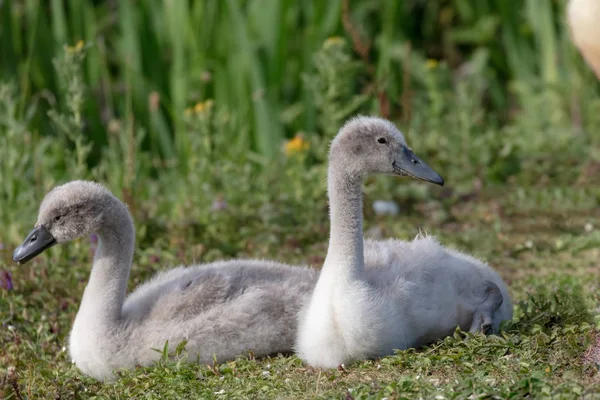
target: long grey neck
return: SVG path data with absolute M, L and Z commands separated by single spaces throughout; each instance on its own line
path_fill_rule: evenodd
M 327 274 L 332 273 L 341 279 L 360 279 L 364 271 L 363 241 L 362 222 L 362 196 L 361 187 L 363 180 L 362 176 L 349 174 L 343 168 L 330 161 L 328 176 L 328 192 L 330 208 L 330 217 L 331 221 L 329 247 L 323 270 Z
M 105 205 L 106 209 L 102 216 L 102 220 L 97 233 L 99 238 L 89 281 L 83 296 L 78 315 L 85 315 L 101 322 L 118 321 L 121 317 L 121 311 L 126 294 L 127 284 L 132 263 L 135 240 L 135 232 L 133 222 L 126 206 L 115 198 L 111 198 Z

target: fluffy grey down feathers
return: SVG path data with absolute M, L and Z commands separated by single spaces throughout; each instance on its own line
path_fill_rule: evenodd
M 153 349 L 162 349 L 168 339 L 171 349 L 185 339 L 189 360 L 212 364 L 214 359 L 223 362 L 251 352 L 257 356 L 291 352 L 296 332 L 297 313 L 305 297 L 315 285 L 317 270 L 261 260 L 240 260 L 219 262 L 191 267 L 179 267 L 158 274 L 124 298 L 134 249 L 134 230 L 132 221 L 126 206 L 100 185 L 83 181 L 74 181 L 53 189 L 46 197 L 40 207 L 37 225 L 43 224 L 60 244 L 94 232 L 98 234 L 99 241 L 90 277 L 69 340 L 69 351 L 74 362 L 82 372 L 101 380 L 113 378 L 113 369 L 130 368 L 136 365 L 148 365 L 162 356 Z

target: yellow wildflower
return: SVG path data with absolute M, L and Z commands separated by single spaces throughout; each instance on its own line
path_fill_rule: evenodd
M 83 40 L 79 40 L 74 46 L 66 46 L 67 51 L 71 53 L 74 53 L 79 52 L 83 49 L 85 44 Z
M 286 155 L 289 156 L 293 154 L 302 152 L 307 151 L 310 147 L 310 143 L 304 139 L 303 135 L 300 133 L 290 140 L 285 143 L 284 148 Z
M 210 99 L 203 102 L 199 102 L 195 104 L 194 109 L 195 113 L 199 114 L 202 113 L 211 109 L 213 105 L 213 100 L 210 100 Z
M 204 103 L 203 102 L 199 102 L 194 105 L 194 110 L 196 113 L 200 113 L 204 111 L 205 107 Z
M 323 45 L 324 48 L 328 48 L 335 45 L 340 45 L 344 43 L 344 39 L 342 37 L 338 36 L 334 36 L 326 39 Z
M 429 70 L 435 69 L 438 65 L 438 61 L 434 59 L 428 59 L 425 64 L 426 68 Z

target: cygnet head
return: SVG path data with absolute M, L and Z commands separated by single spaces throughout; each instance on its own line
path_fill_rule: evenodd
M 330 157 L 330 164 L 335 164 L 334 168 L 342 169 L 351 175 L 363 178 L 366 174 L 379 173 L 384 173 L 410 177 L 441 185 L 445 184 L 443 178 L 418 157 L 414 153 L 411 148 L 407 145 L 404 137 L 394 124 L 382 118 L 359 116 L 348 121 L 341 129 L 331 144 Z
M 47 194 L 41 204 L 39 209 L 37 222 L 34 228 L 19 247 L 13 252 L 13 260 L 19 263 L 25 263 L 57 243 L 64 243 L 97 231 L 100 227 L 103 214 L 111 212 L 111 203 L 119 206 L 120 202 L 114 203 L 115 198 L 109 191 L 97 183 L 86 181 L 73 181 L 56 187 Z

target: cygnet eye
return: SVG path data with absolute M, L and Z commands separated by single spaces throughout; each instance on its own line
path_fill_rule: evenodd
M 377 142 L 381 144 L 385 144 L 387 143 L 387 139 L 383 137 L 379 137 L 377 140 Z
M 56 215 L 54 218 L 54 222 L 60 222 L 62 219 L 62 215 Z

